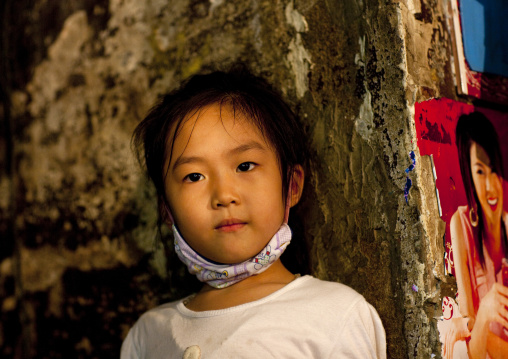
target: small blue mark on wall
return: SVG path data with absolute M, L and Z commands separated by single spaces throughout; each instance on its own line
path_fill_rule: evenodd
M 406 176 L 406 182 L 404 190 L 404 194 L 406 202 L 407 203 L 408 203 L 408 199 L 409 191 L 412 185 L 412 181 L 409 177 L 409 172 L 413 171 L 415 167 L 416 163 L 414 151 L 411 151 L 409 155 L 411 159 L 412 162 L 409 167 L 405 170 Z

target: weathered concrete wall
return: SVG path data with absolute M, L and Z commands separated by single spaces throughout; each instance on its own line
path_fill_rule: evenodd
M 386 2 L 377 0 L 317 1 L 129 0 L 61 1 L 35 1 L 7 1 L 2 7 L 4 64 L 2 118 L 5 125 L 2 139 L 3 163 L 12 162 L 12 172 L 3 171 L 0 183 L 4 194 L 0 210 L 4 251 L 0 255 L 0 290 L 1 298 L 0 353 L 6 357 L 18 357 L 24 352 L 29 357 L 104 357 L 117 355 L 122 339 L 139 314 L 163 301 L 174 299 L 190 290 L 164 233 L 162 244 L 156 244 L 156 211 L 153 191 L 136 166 L 129 147 L 132 130 L 158 96 L 177 87 L 187 76 L 242 61 L 281 90 L 304 122 L 312 154 L 305 197 L 299 210 L 310 246 L 313 273 L 323 279 L 340 281 L 358 290 L 378 309 L 387 332 L 389 358 L 427 358 L 439 351 L 435 322 L 442 282 L 442 228 L 437 225 L 433 183 L 426 181 L 429 164 L 417 156 L 416 170 L 405 174 L 411 164 L 410 151 L 416 151 L 412 107 L 416 100 L 442 95 L 453 96 L 449 58 L 449 37 L 440 0 Z M 407 175 L 414 181 L 406 202 L 404 191 Z M 20 41 L 19 28 L 27 34 Z
M 410 356 L 413 349 L 415 354 L 421 342 L 422 330 L 428 337 L 428 344 L 432 343 L 432 353 L 439 357 L 441 352 L 436 324 L 441 316 L 441 303 L 443 296 L 453 296 L 456 292 L 455 278 L 444 275 L 444 245 L 445 223 L 440 219 L 432 166 L 430 157 L 420 157 L 418 148 L 413 144 L 416 157 L 421 162 L 416 166 L 413 176 L 413 189 L 412 198 L 417 202 L 419 221 L 413 247 L 407 245 L 402 251 L 402 264 L 407 277 L 407 284 L 415 283 L 419 288 L 418 292 L 408 297 L 409 290 L 406 290 L 406 321 L 405 326 L 408 343 L 408 352 Z M 414 123 L 414 103 L 434 98 L 445 97 L 458 100 L 454 78 L 453 60 L 450 29 L 451 13 L 449 1 L 399 1 L 401 21 L 401 32 L 405 45 L 405 89 L 408 108 L 411 113 L 409 121 Z

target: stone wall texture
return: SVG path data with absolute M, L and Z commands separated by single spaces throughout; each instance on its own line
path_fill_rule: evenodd
M 130 147 L 132 130 L 161 95 L 174 89 L 189 76 L 242 62 L 277 87 L 302 119 L 311 151 L 306 188 L 298 210 L 310 253 L 310 271 L 319 278 L 346 283 L 364 295 L 377 309 L 386 328 L 389 358 L 428 358 L 441 355 L 435 320 L 440 316 L 441 296 L 453 290 L 454 283 L 444 276 L 442 263 L 444 226 L 439 221 L 429 159 L 418 156 L 414 126 L 414 102 L 434 97 L 456 97 L 452 74 L 447 2 L 442 0 L 269 0 L 30 0 L 6 0 L 1 3 L 0 202 L 0 356 L 4 358 L 94 358 L 117 357 L 123 337 L 143 311 L 197 289 L 175 258 L 167 231 L 158 232 L 154 191 L 138 167 Z M 416 170 L 407 174 L 412 150 L 416 153 Z M 413 182 L 406 201 L 404 190 L 408 176 Z

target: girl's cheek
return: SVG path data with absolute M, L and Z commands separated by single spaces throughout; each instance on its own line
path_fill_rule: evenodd
M 482 184 L 480 180 L 477 176 L 473 176 L 473 182 L 474 186 L 477 196 L 481 196 L 481 194 L 483 191 L 484 186 Z
M 503 188 L 503 181 L 501 177 L 496 174 L 495 175 L 495 182 L 496 188 L 497 190 L 502 192 Z

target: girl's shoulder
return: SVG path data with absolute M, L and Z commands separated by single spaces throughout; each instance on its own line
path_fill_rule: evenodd
M 305 276 L 301 278 L 301 283 L 288 293 L 292 298 L 294 302 L 300 302 L 303 307 L 309 308 L 310 312 L 314 308 L 322 309 L 329 308 L 333 308 L 334 312 L 342 316 L 352 310 L 357 310 L 360 308 L 370 307 L 370 305 L 363 296 L 352 288 L 341 283 L 322 280 L 311 276 Z
M 156 321 L 160 318 L 166 318 L 171 316 L 178 312 L 177 308 L 179 304 L 185 302 L 183 301 L 189 297 L 185 298 L 166 303 L 162 304 L 158 306 L 148 310 L 141 315 L 137 321 L 135 325 L 143 325 L 143 323 L 152 322 Z
M 334 357 L 344 357 L 350 355 L 353 347 L 363 353 L 358 357 L 373 357 L 386 358 L 386 343 L 385 334 L 382 322 L 375 308 L 359 293 L 349 286 L 340 283 L 321 280 L 310 276 L 305 276 L 299 288 L 295 288 L 294 293 L 295 302 L 291 304 L 292 309 L 297 311 L 301 317 L 305 318 L 305 323 L 318 337 L 324 333 L 332 332 L 336 335 L 335 339 Z
M 469 217 L 469 208 L 466 204 L 465 206 L 459 206 L 452 216 L 450 220 L 450 232 L 451 236 L 452 246 L 454 246 L 454 251 L 464 250 L 469 244 L 464 242 L 464 238 L 471 240 L 473 235 L 472 230 L 471 223 Z
M 455 223 L 459 224 L 464 221 L 467 221 L 469 218 L 469 208 L 466 204 L 462 206 L 458 206 L 457 209 L 452 216 L 450 220 L 451 223 Z
M 314 277 L 309 275 L 306 275 L 296 280 L 295 282 L 299 281 L 298 285 L 295 286 L 294 291 L 306 296 L 307 300 L 312 299 L 320 299 L 318 298 L 329 299 L 337 297 L 345 301 L 357 300 L 363 298 L 363 296 L 350 287 L 341 283 L 323 280 Z

